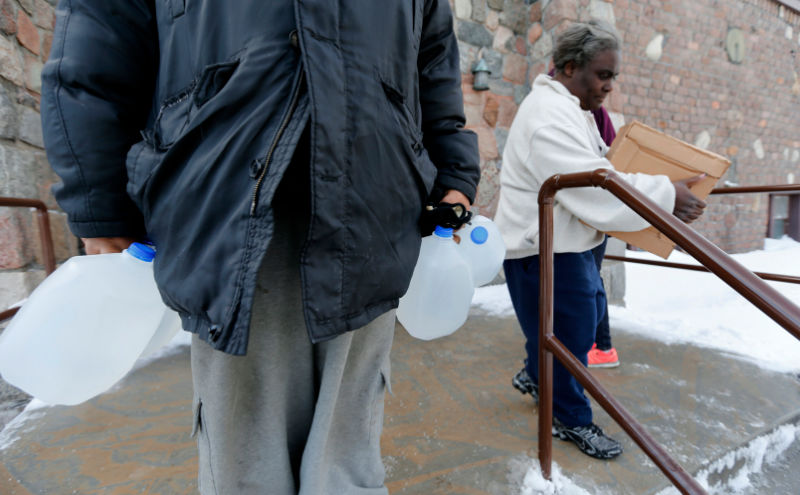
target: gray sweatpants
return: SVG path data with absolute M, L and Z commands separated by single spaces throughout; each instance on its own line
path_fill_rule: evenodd
M 384 495 L 388 493 L 384 485 L 385 473 L 380 454 L 380 437 L 383 419 L 384 390 L 389 385 L 389 357 L 395 322 L 394 311 L 389 312 L 362 328 L 322 343 L 312 345 L 307 334 L 301 306 L 299 253 L 304 231 L 285 221 L 279 222 L 259 274 L 247 356 L 232 356 L 214 350 L 196 337 L 192 341 L 191 356 L 194 390 L 195 426 L 199 452 L 199 485 L 201 494 L 230 495 Z

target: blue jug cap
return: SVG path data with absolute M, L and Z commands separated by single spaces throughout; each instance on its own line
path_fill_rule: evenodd
M 485 227 L 481 226 L 477 226 L 472 230 L 470 235 L 471 239 L 475 244 L 480 245 L 484 244 L 488 239 L 489 235 L 488 231 Z
M 127 248 L 127 252 L 133 257 L 146 262 L 152 262 L 155 256 L 155 250 L 150 246 L 142 243 L 134 242 Z
M 439 237 L 444 238 L 452 238 L 453 234 L 453 229 L 451 228 L 447 228 L 436 225 L 434 234 Z

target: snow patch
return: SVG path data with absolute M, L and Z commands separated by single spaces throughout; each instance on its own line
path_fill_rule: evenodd
M 630 263 L 626 263 L 626 307 L 609 306 L 611 330 L 638 334 L 668 344 L 686 344 L 715 349 L 753 363 L 765 369 L 785 373 L 800 373 L 800 342 L 713 274 Z M 765 249 L 731 256 L 738 262 L 753 271 L 800 276 L 800 243 L 786 237 L 780 239 L 765 239 Z M 507 288 L 505 284 L 477 288 L 473 300 L 473 311 L 479 311 L 491 316 L 506 317 L 514 314 Z M 795 304 L 800 305 L 800 285 L 777 282 L 767 282 Z M 690 255 L 674 251 L 668 261 L 697 264 Z M 646 252 L 626 251 L 626 257 L 659 260 L 656 256 Z
M 591 495 L 589 492 L 575 484 L 574 482 L 562 474 L 559 466 L 555 463 L 552 464 L 551 475 L 551 480 L 547 480 L 543 477 L 538 459 L 532 459 L 526 456 L 519 458 L 512 459 L 510 468 L 512 473 L 525 470 L 520 489 L 519 495 Z
M 35 430 L 35 426 L 32 425 L 26 426 L 29 421 L 37 419 L 43 416 L 43 412 L 36 413 L 36 411 L 50 406 L 44 402 L 37 399 L 32 399 L 23 411 L 8 423 L 0 432 L 0 452 L 5 450 L 14 444 L 22 434 Z
M 795 442 L 800 440 L 800 424 L 796 425 L 783 425 L 771 433 L 758 437 L 745 446 L 727 454 L 720 459 L 713 462 L 696 476 L 698 483 L 712 495 L 733 495 L 743 493 L 752 485 L 751 477 L 761 472 L 764 466 L 774 464 L 778 461 L 783 453 Z M 670 487 L 661 491 L 656 495 L 672 495 L 680 493 L 675 487 Z
M 472 306 L 487 315 L 496 317 L 513 316 L 514 312 L 506 284 L 490 285 L 476 288 L 472 301 Z
M 702 487 L 711 495 L 734 495 L 747 493 L 748 489 L 752 488 L 752 477 L 762 472 L 764 467 L 779 462 L 783 453 L 797 441 L 800 441 L 800 424 L 782 426 L 770 433 L 756 438 L 745 446 L 729 453 L 700 471 L 695 478 Z M 558 465 L 553 463 L 551 480 L 544 479 L 538 460 L 522 456 L 511 460 L 510 466 L 511 477 L 519 477 L 519 472 L 526 469 L 518 493 L 520 495 L 591 495 L 591 493 L 563 475 Z M 660 491 L 657 495 L 678 495 L 679 491 L 673 486 Z M 651 462 L 649 467 L 656 467 Z
M 683 343 L 720 350 L 769 370 L 788 373 L 800 371 L 800 342 L 713 274 L 626 263 L 626 308 L 614 307 L 609 308 L 612 329 L 643 335 L 669 344 Z M 800 275 L 800 243 L 785 237 L 779 240 L 765 239 L 765 249 L 731 256 L 738 262 L 753 271 L 795 275 Z M 800 285 L 777 282 L 767 282 L 795 304 L 800 304 Z M 674 251 L 668 261 L 697 264 L 690 255 Z M 645 259 L 659 259 L 653 254 L 628 251 L 626 256 Z M 653 297 L 656 290 L 659 297 Z

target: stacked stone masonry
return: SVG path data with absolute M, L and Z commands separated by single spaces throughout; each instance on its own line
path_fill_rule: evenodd
M 78 242 L 67 228 L 65 215 L 59 211 L 49 188 L 58 180 L 51 170 L 44 153 L 39 111 L 41 84 L 40 79 L 42 67 L 49 53 L 55 19 L 55 0 L 0 0 L 0 196 L 40 199 L 51 208 L 50 219 L 57 259 L 61 261 L 77 253 Z M 43 263 L 38 229 L 33 210 L 18 208 L 0 208 L 0 311 L 25 297 L 44 277 Z
M 503 147 L 514 117 L 534 78 L 548 69 L 555 36 L 574 20 L 604 19 L 615 25 L 624 39 L 621 73 L 608 107 L 617 126 L 636 119 L 683 140 L 729 157 L 734 164 L 723 180 L 742 185 L 797 183 L 800 179 L 800 138 L 795 137 L 800 121 L 800 15 L 777 0 L 676 0 L 668 2 L 652 0 L 451 0 L 461 55 L 462 86 L 468 127 L 478 133 L 481 155 L 482 179 L 476 202 L 476 211 L 491 217 L 496 209 Z M 57 259 L 62 260 L 77 252 L 77 241 L 69 232 L 49 189 L 58 180 L 50 170 L 43 149 L 39 117 L 40 75 L 52 42 L 56 0 L 0 0 L 0 196 L 41 198 L 50 208 Z M 37 228 L 31 211 L 0 207 L 0 310 L 24 297 L 43 275 Z M 761 248 L 766 232 L 769 199 L 761 194 L 711 198 L 707 215 L 694 227 L 729 253 Z M 482 58 L 491 70 L 488 91 L 474 91 L 472 68 Z M 726 49 L 726 39 L 733 28 L 742 32 L 734 59 Z

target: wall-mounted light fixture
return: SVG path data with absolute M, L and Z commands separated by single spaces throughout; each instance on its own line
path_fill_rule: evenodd
M 481 56 L 474 66 L 472 70 L 474 76 L 473 85 L 473 89 L 477 91 L 489 90 L 489 75 L 491 72 L 485 60 Z

